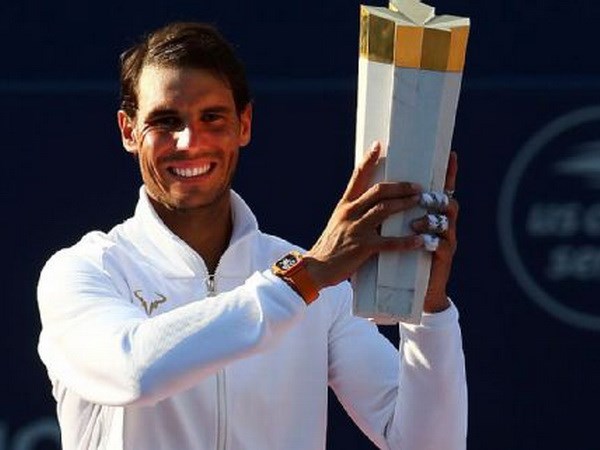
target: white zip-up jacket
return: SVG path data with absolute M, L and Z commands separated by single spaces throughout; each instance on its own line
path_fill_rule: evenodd
M 52 382 L 64 449 L 153 450 L 313 450 L 326 448 L 327 390 L 330 385 L 353 420 L 381 448 L 415 450 L 458 450 L 466 447 L 466 383 L 458 314 L 455 307 L 434 315 L 425 315 L 421 326 L 400 325 L 401 345 L 399 353 L 371 322 L 351 316 L 351 290 L 347 282 L 321 291 L 319 299 L 308 307 L 287 284 L 270 273 L 270 264 L 294 247 L 286 241 L 260 232 L 255 217 L 240 197 L 232 191 L 233 235 L 213 277 L 209 275 L 202 259 L 161 222 L 142 188 L 135 215 L 106 234 L 93 231 L 72 247 L 57 252 L 44 266 L 37 288 L 42 325 L 38 350 Z

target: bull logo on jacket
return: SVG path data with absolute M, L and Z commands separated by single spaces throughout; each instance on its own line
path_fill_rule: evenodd
M 151 316 L 152 312 L 156 310 L 160 304 L 166 302 L 167 298 L 162 294 L 155 292 L 154 294 L 158 297 L 152 300 L 144 298 L 143 293 L 142 295 L 142 290 L 134 290 L 133 294 L 139 301 L 147 315 L 147 316 Z

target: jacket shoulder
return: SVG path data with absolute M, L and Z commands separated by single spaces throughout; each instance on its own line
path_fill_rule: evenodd
M 51 282 L 53 285 L 57 280 L 71 278 L 78 274 L 94 272 L 101 272 L 103 268 L 104 255 L 114 246 L 114 242 L 103 232 L 94 231 L 89 233 L 82 237 L 80 241 L 71 246 L 59 250 L 52 255 L 45 263 L 42 268 L 38 283 L 38 290 Z

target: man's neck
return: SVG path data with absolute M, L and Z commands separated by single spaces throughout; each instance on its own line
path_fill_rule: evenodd
M 204 207 L 182 210 L 169 209 L 155 201 L 150 199 L 158 215 L 169 229 L 183 240 L 195 251 L 199 254 L 206 264 L 209 273 L 213 274 L 222 255 L 228 247 L 232 232 L 233 224 L 229 196 L 226 200 Z

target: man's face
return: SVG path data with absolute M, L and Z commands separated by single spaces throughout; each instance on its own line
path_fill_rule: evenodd
M 135 120 L 131 120 L 121 110 L 118 117 L 124 145 L 127 150 L 138 155 L 142 177 L 148 193 L 153 200 L 170 209 L 192 209 L 214 205 L 228 200 L 228 193 L 238 158 L 239 148 L 248 144 L 251 130 L 251 109 L 250 105 L 238 116 L 231 89 L 221 80 L 205 70 L 151 66 L 145 66 L 141 73 L 138 89 L 138 111 Z

